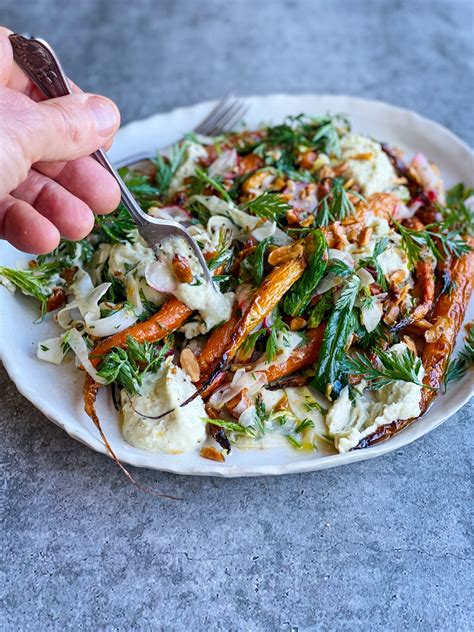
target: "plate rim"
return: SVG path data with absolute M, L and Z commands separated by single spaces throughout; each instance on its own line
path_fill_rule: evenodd
M 203 464 L 197 466 L 180 462 L 179 457 L 167 464 L 155 465 L 142 461 L 154 453 L 138 452 L 121 459 L 123 463 L 136 467 L 177 474 L 197 476 L 242 477 L 278 475 L 307 472 L 337 467 L 378 457 L 410 444 L 433 430 L 456 414 L 474 395 L 474 383 L 471 388 L 466 391 L 446 416 L 442 416 L 427 427 L 423 425 L 411 425 L 412 431 L 409 435 L 402 431 L 397 436 L 396 445 L 393 444 L 393 438 L 367 449 L 341 454 L 327 455 L 317 459 L 275 464 L 221 464 L 203 459 Z M 2 340 L 4 336 L 0 336 L 0 357 L 8 375 L 22 395 L 49 420 L 66 432 L 69 436 L 92 449 L 111 458 L 103 442 L 93 435 L 83 435 L 77 428 L 73 428 L 60 421 L 60 413 L 57 408 L 44 399 L 38 397 L 34 389 L 21 379 L 21 365 L 4 353 Z M 474 161 L 474 152 L 468 144 L 453 132 L 439 123 L 412 110 L 394 105 L 378 99 L 368 99 L 351 95 L 335 94 L 300 93 L 295 94 L 274 93 L 265 95 L 242 96 L 242 100 L 255 101 L 283 99 L 296 102 L 304 98 L 322 99 L 349 100 L 363 106 L 374 106 L 411 117 L 423 124 L 434 126 L 438 132 L 462 147 Z M 135 125 L 145 125 L 148 121 L 158 118 L 177 117 L 181 114 L 217 104 L 218 99 L 197 102 L 187 106 L 180 106 L 166 112 L 159 112 L 143 118 L 130 121 L 119 130 L 118 138 L 132 132 Z M 111 154 L 117 153 L 112 146 Z M 421 418 L 430 413 L 431 408 Z

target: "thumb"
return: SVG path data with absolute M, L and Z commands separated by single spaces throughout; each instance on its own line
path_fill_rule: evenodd
M 47 161 L 67 161 L 76 159 L 90 154 L 109 142 L 120 125 L 120 115 L 117 106 L 108 98 L 90 94 L 78 93 L 37 103 L 33 109 L 34 122 L 31 122 L 34 132 L 31 136 L 30 157 L 31 164 L 40 160 Z

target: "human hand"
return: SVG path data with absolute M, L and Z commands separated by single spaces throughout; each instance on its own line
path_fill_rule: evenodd
M 91 230 L 94 222 L 93 213 L 107 213 L 115 209 L 120 199 L 120 191 L 115 179 L 89 155 L 101 147 L 109 147 L 120 122 L 120 114 L 114 103 L 105 97 L 80 92 L 77 88 L 75 94 L 46 101 L 26 76 L 13 61 L 12 49 L 8 37 L 11 31 L 0 27 L 0 237 L 8 241 L 17 248 L 26 252 L 39 254 L 51 251 L 59 244 L 60 236 L 73 240 L 83 239 Z

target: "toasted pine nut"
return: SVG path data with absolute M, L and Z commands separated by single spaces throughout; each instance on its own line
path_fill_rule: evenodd
M 188 348 L 186 348 L 181 351 L 180 358 L 180 364 L 183 369 L 188 375 L 193 383 L 198 382 L 200 378 L 200 367 L 198 362 L 193 352 Z

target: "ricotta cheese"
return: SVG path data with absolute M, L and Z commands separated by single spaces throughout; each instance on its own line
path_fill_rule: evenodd
M 380 427 L 397 420 L 404 420 L 418 417 L 420 413 L 420 403 L 422 387 L 416 384 L 402 381 L 395 381 L 378 390 L 372 391 L 370 396 L 363 391 L 366 384 L 362 383 L 356 390 L 356 395 L 351 402 L 348 385 L 343 388 L 337 400 L 331 405 L 325 419 L 329 434 L 333 438 L 335 445 L 339 452 L 346 452 L 357 446 L 360 441 L 374 432 Z M 394 351 L 406 349 L 406 345 L 400 343 L 390 348 Z M 420 381 L 422 379 L 424 372 L 422 367 L 419 374 Z
M 195 392 L 195 387 L 182 369 L 169 363 L 157 374 L 148 374 L 144 376 L 141 394 L 130 397 L 123 389 L 121 394 L 122 406 L 122 434 L 126 441 L 134 446 L 151 452 L 184 453 L 194 449 L 204 442 L 206 437 L 205 423 L 201 419 L 207 416 L 202 398 L 198 396 L 185 407 L 180 408 L 179 405 Z M 169 410 L 173 411 L 161 419 L 151 419 L 141 416 L 139 412 L 149 416 L 157 416 Z
M 353 178 L 360 185 L 362 193 L 367 196 L 377 192 L 392 192 L 403 200 L 409 199 L 409 193 L 406 188 L 396 184 L 396 173 L 388 157 L 383 150 L 380 144 L 366 137 L 354 134 L 348 134 L 341 140 L 341 158 L 348 166 L 345 174 Z

